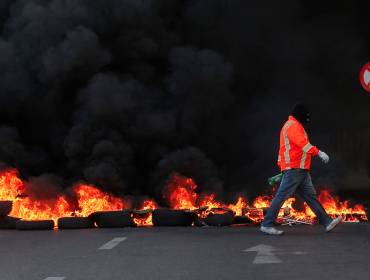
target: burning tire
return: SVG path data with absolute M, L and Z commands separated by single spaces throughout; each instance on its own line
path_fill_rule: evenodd
M 20 220 L 16 222 L 16 226 L 17 230 L 52 230 L 54 227 L 54 221 L 52 220 L 46 220 L 30 221 L 26 221 Z
M 94 226 L 94 222 L 91 218 L 87 217 L 64 217 L 58 219 L 58 228 L 61 229 L 80 229 L 93 228 Z
M 18 218 L 7 216 L 0 218 L 0 229 L 16 229 L 16 222 L 22 218 Z
M 233 222 L 233 224 L 242 224 L 249 223 L 253 223 L 256 222 L 247 216 L 235 216 Z
M 232 223 L 233 225 L 234 217 L 234 213 L 226 213 L 222 214 L 210 214 L 205 218 L 202 219 L 204 223 L 208 225 L 209 226 L 231 226 Z
M 113 228 L 132 227 L 136 227 L 136 225 L 133 220 L 131 216 L 131 213 L 127 211 L 108 211 L 104 212 L 97 212 L 89 216 L 96 222 L 96 223 L 99 228 Z
M 11 201 L 0 201 L 0 217 L 7 216 L 12 210 L 12 206 L 13 202 Z
M 152 219 L 154 227 L 155 226 L 191 226 L 193 222 L 194 218 L 183 210 L 177 210 L 159 209 L 155 209 L 153 212 Z

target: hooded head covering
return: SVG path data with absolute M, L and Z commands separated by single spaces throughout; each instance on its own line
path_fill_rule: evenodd
M 302 125 L 303 127 L 310 119 L 309 110 L 307 105 L 302 101 L 300 101 L 295 104 L 292 112 L 292 116 L 299 121 Z

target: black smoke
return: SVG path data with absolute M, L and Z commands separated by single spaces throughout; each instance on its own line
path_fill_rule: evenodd
M 330 155 L 331 161 L 326 167 L 317 158 L 312 161 L 312 177 L 317 185 L 330 185 L 337 188 L 350 184 L 349 178 L 366 172 L 366 160 L 370 155 L 370 150 L 364 141 L 369 133 L 369 95 L 361 87 L 358 76 L 362 66 L 368 62 L 370 42 L 366 9 L 354 1 L 303 1 L 263 2 L 212 0 L 156 0 L 148 1 L 116 0 L 2 0 L 0 6 L 0 161 L 18 169 L 21 176 L 36 185 L 31 195 L 40 196 L 45 186 L 51 186 L 45 195 L 55 196 L 55 191 L 82 180 L 119 195 L 160 197 L 159 190 L 170 174 L 176 172 L 194 179 L 200 191 L 213 192 L 226 199 L 239 192 L 257 195 L 267 187 L 267 178 L 279 173 L 276 163 L 280 130 L 296 101 L 303 100 L 310 106 L 311 120 L 307 127 L 311 142 Z M 359 182 L 361 186 L 368 185 L 368 178 Z

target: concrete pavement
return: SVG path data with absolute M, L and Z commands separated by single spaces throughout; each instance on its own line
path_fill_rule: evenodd
M 290 227 L 278 227 L 286 232 L 281 236 L 272 236 L 261 233 L 258 227 L 237 226 L 233 227 L 186 228 L 152 227 L 113 229 L 63 230 L 43 231 L 0 230 L 0 280 L 47 280 L 144 279 L 205 279 L 219 280 L 224 279 L 337 279 L 367 279 L 370 271 L 370 223 L 362 223 L 342 223 L 331 233 L 326 233 L 323 227 L 318 225 L 312 226 L 299 225 Z

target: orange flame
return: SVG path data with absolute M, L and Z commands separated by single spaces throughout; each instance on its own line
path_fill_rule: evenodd
M 242 215 L 242 208 L 246 207 L 246 203 L 244 203 L 242 198 L 240 197 L 235 205 L 231 204 L 228 206 L 214 200 L 215 196 L 214 194 L 209 195 L 204 197 L 203 201 L 197 205 L 196 202 L 198 197 L 195 191 L 197 187 L 193 180 L 184 176 L 182 176 L 176 173 L 171 175 L 173 180 L 165 186 L 163 193 L 163 198 L 169 200 L 170 206 L 174 209 L 186 209 L 195 210 L 198 206 L 203 207 L 207 206 L 209 210 L 213 208 L 220 208 L 222 207 L 229 208 L 234 211 L 238 215 Z
M 349 201 L 340 202 L 338 197 L 334 197 L 330 194 L 331 190 L 322 190 L 318 196 L 318 199 L 322 204 L 327 213 L 331 215 L 334 218 L 343 215 L 344 220 L 349 221 L 357 221 L 359 220 L 358 216 L 362 216 L 363 221 L 367 219 L 365 211 L 363 205 L 356 205 L 353 209 L 349 205 Z M 292 204 L 295 198 L 290 198 L 283 204 L 282 208 L 286 207 L 290 207 L 290 213 L 294 218 L 299 219 L 312 219 L 316 217 L 316 216 L 305 202 L 305 212 L 297 212 L 292 208 Z M 269 207 L 273 198 L 273 195 L 268 196 L 266 195 L 264 196 L 260 196 L 255 199 L 253 206 L 257 208 Z M 282 214 L 282 210 L 280 214 L 278 215 Z
M 194 192 L 197 187 L 193 180 L 184 176 L 180 175 L 176 173 L 172 175 L 172 181 L 165 186 L 163 192 L 163 198 L 169 200 L 170 206 L 174 209 L 188 209 L 193 210 L 197 207 L 195 205 L 197 198 L 197 194 Z
M 124 208 L 124 204 L 122 199 L 113 197 L 113 195 L 109 193 L 105 193 L 102 191 L 90 185 L 78 184 L 73 187 L 73 191 L 77 194 L 79 210 L 75 212 L 81 216 L 86 217 L 91 214 L 98 211 L 113 211 L 120 210 Z
M 139 226 L 153 226 L 152 219 L 152 213 L 150 213 L 146 216 L 148 217 L 140 218 L 133 218 L 134 222 Z M 144 201 L 143 206 L 140 210 L 144 210 L 151 209 L 153 210 L 157 208 L 156 205 L 155 201 L 151 200 L 146 200 L 148 201 Z
M 27 220 L 53 219 L 57 224 L 57 219 L 61 217 L 71 216 L 75 214 L 86 217 L 92 213 L 98 211 L 110 211 L 123 209 L 125 204 L 122 198 L 116 198 L 111 194 L 97 189 L 93 186 L 80 183 L 76 184 L 72 189 L 76 196 L 78 204 L 74 205 L 69 204 L 66 195 L 60 195 L 57 200 L 51 201 L 32 201 L 27 197 L 19 197 L 24 191 L 27 186 L 27 182 L 23 182 L 19 179 L 17 170 L 13 169 L 0 173 L 0 201 L 13 201 L 13 208 L 10 216 L 18 217 Z M 215 200 L 215 195 L 213 194 L 206 196 L 203 201 L 197 204 L 197 195 L 195 191 L 197 187 L 193 180 L 176 173 L 172 175 L 172 181 L 166 185 L 162 196 L 169 201 L 170 206 L 174 209 L 186 209 L 195 210 L 197 205 L 209 207 L 207 209 L 226 207 L 231 209 L 238 215 L 242 215 L 242 208 L 248 207 L 240 196 L 236 204 L 226 205 Z M 334 217 L 340 215 L 344 215 L 345 220 L 355 221 L 360 219 L 367 219 L 363 205 L 357 205 L 352 208 L 349 201 L 340 202 L 338 197 L 332 196 L 329 190 L 324 190 L 319 193 L 318 198 L 328 213 Z M 289 207 L 291 216 L 300 219 L 312 219 L 316 216 L 306 204 L 305 212 L 298 212 L 293 209 L 292 204 L 295 198 L 290 198 L 284 203 L 283 207 Z M 256 208 L 270 207 L 273 195 L 258 196 L 252 204 Z M 134 218 L 134 221 L 140 226 L 152 225 L 152 212 L 142 218 Z M 156 210 L 157 206 L 154 200 L 146 200 L 143 204 L 142 210 L 151 209 Z
M 349 201 L 341 202 L 339 201 L 339 197 L 331 195 L 329 190 L 322 190 L 318 196 L 318 199 L 322 204 L 328 214 L 332 215 L 332 217 L 336 217 L 340 215 L 343 215 L 344 220 L 351 221 L 357 221 L 359 220 L 358 216 L 365 215 L 364 220 L 366 217 L 366 213 L 364 207 L 361 205 L 356 205 L 351 209 Z M 306 214 L 312 217 L 316 217 L 315 216 L 311 209 L 306 205 Z
M 57 225 L 57 220 L 62 217 L 72 216 L 75 210 L 67 201 L 64 195 L 59 196 L 57 200 L 53 201 L 32 201 L 27 197 L 17 197 L 24 192 L 26 184 L 24 183 L 17 177 L 18 173 L 16 170 L 11 170 L 0 174 L 0 201 L 4 201 L 9 200 L 13 201 L 13 207 L 12 212 L 8 215 L 28 220 L 37 220 L 52 219 Z M 124 205 L 121 199 L 115 198 L 111 195 L 103 192 L 91 186 L 81 184 L 77 184 L 73 189 L 77 196 L 78 202 L 78 208 L 77 215 L 85 217 L 94 212 L 98 211 L 117 210 L 122 209 Z
M 241 216 L 242 214 L 242 208 L 246 207 L 247 206 L 245 202 L 243 202 L 243 198 L 241 197 L 240 196 L 236 204 L 235 205 L 231 204 L 227 207 L 233 210 L 236 214 L 237 216 Z
M 14 169 L 9 171 L 1 173 L 0 176 L 0 201 L 12 201 L 16 199 L 18 195 L 22 193 L 24 190 L 24 185 L 22 181 L 17 177 L 18 173 L 17 170 Z
M 64 196 L 60 196 L 56 202 L 52 205 L 38 201 L 32 203 L 27 197 L 23 198 L 17 198 L 13 203 L 13 207 L 12 212 L 8 215 L 21 218 L 25 220 L 46 220 L 50 219 L 54 220 L 55 225 L 57 224 L 57 220 L 61 217 L 70 216 L 72 215 L 73 211 L 70 210 L 70 207 Z
M 243 198 L 241 197 L 240 197 L 235 205 L 233 204 L 226 205 L 219 202 L 214 202 L 214 196 L 216 195 L 210 195 L 205 197 L 201 205 L 201 207 L 207 206 L 209 210 L 213 208 L 228 208 L 232 210 L 237 215 L 242 215 L 242 208 L 247 206 L 245 202 L 243 202 Z
M 267 196 L 261 196 L 257 197 L 253 203 L 253 206 L 257 208 L 269 207 L 271 203 L 272 199 L 271 197 Z
M 215 202 L 213 201 L 215 196 L 213 193 L 212 195 L 206 196 L 205 197 L 201 205 L 201 207 L 203 207 L 207 206 L 209 210 L 213 208 L 218 208 L 222 207 L 220 202 Z

